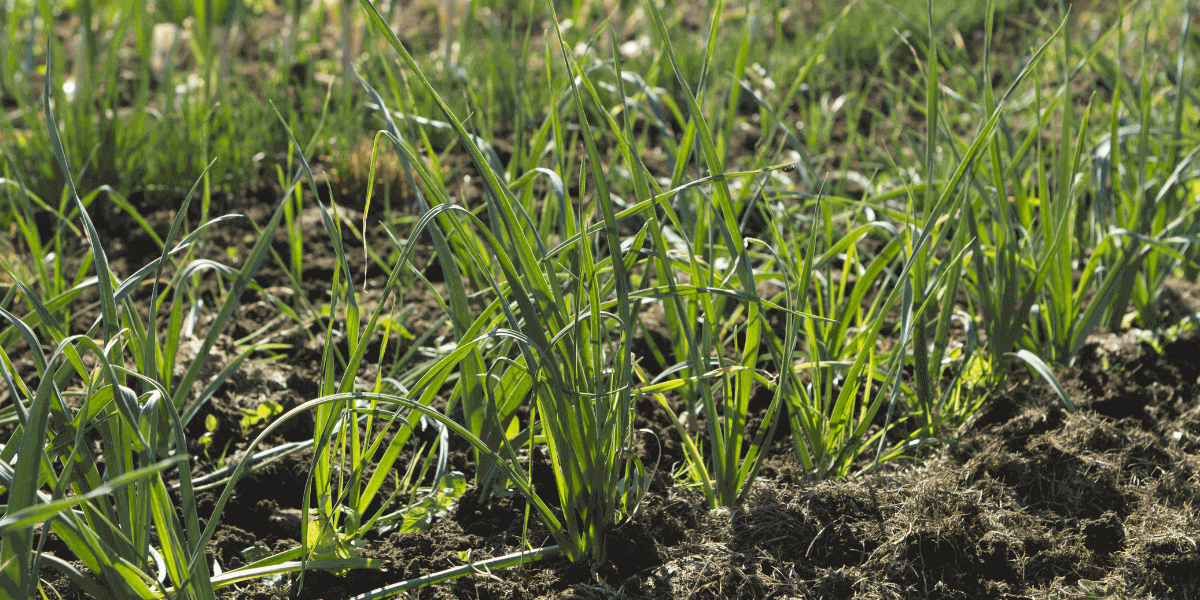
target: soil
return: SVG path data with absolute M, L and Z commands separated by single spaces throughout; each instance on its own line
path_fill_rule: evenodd
M 1078 411 L 1069 415 L 1052 390 L 1031 377 L 1016 378 L 988 397 L 980 411 L 939 451 L 890 464 L 883 474 L 830 481 L 808 479 L 791 454 L 790 431 L 778 428 L 768 461 L 744 506 L 712 510 L 698 491 L 674 485 L 669 473 L 684 459 L 677 435 L 662 408 L 647 400 L 638 404 L 636 427 L 652 431 L 658 443 L 642 440 L 637 451 L 659 470 L 638 515 L 608 534 L 608 562 L 594 571 L 559 558 L 472 575 L 408 593 L 412 598 L 874 598 L 1001 599 L 1063 597 L 1181 598 L 1200 595 L 1200 516 L 1194 506 L 1200 487 L 1200 331 L 1193 330 L 1159 347 L 1127 332 L 1093 334 L 1073 366 L 1058 373 Z M 255 277 L 262 290 L 248 289 L 207 366 L 212 375 L 237 354 L 234 342 L 246 338 L 286 343 L 290 347 L 252 357 L 217 392 L 187 427 L 190 441 L 200 440 L 210 414 L 219 422 L 209 447 L 191 446 L 194 477 L 224 466 L 220 456 L 241 457 L 256 432 L 242 429 L 241 415 L 270 399 L 287 410 L 318 396 L 319 364 L 327 330 L 344 356 L 338 322 L 329 331 L 323 317 L 310 317 L 301 325 L 271 323 L 279 301 L 306 314 L 304 303 L 327 305 L 336 262 L 315 207 L 300 218 L 306 236 L 300 298 L 290 293 L 286 271 L 270 256 Z M 301 580 L 253 581 L 220 590 L 220 599 L 344 598 L 463 564 L 464 551 L 477 561 L 554 543 L 519 495 L 485 502 L 471 489 L 423 532 L 373 534 L 364 541 L 360 556 L 382 560 L 384 569 L 335 574 L 311 570 Z M 246 564 L 248 547 L 282 552 L 300 544 L 299 511 L 313 455 L 301 450 L 239 480 L 210 545 L 208 558 L 227 571 Z M 280 195 L 277 188 L 233 191 L 217 199 L 212 213 L 242 212 L 247 217 L 214 227 L 201 255 L 238 267 L 258 236 L 251 222 L 265 223 Z M 417 267 L 430 282 L 405 285 L 405 328 L 432 348 L 447 331 L 435 292 L 444 292 L 429 243 L 417 244 Z M 149 259 L 155 247 L 127 218 L 113 211 L 96 220 L 116 274 L 126 277 Z M 388 357 L 379 357 L 382 339 L 374 340 L 360 377 L 373 381 L 379 364 L 401 372 L 425 359 L 412 338 L 397 336 L 388 342 Z M 388 272 L 353 250 L 348 257 L 366 313 L 376 307 Z M 653 344 L 671 360 L 659 312 L 652 307 L 639 314 L 643 326 L 635 349 L 651 375 L 663 369 L 649 350 Z M 180 198 L 146 193 L 131 198 L 160 236 L 167 232 Z M 1165 319 L 1180 323 L 1200 311 L 1197 287 L 1173 281 Z M 312 438 L 313 421 L 300 419 L 275 433 L 264 448 Z M 452 437 L 449 465 L 472 479 L 475 470 L 465 443 Z M 545 457 L 536 451 L 530 460 L 539 491 L 556 498 Z M 42 576 L 64 599 L 88 597 L 47 567 Z M 196 506 L 203 525 L 211 516 L 222 488 L 200 492 Z M 390 243 L 373 216 L 367 226 L 372 250 L 387 257 Z M 338 208 L 347 232 L 364 225 L 354 205 Z M 272 246 L 286 262 L 290 250 L 281 231 Z M 70 560 L 66 546 L 51 538 L 45 550 Z M 22 377 L 33 371 L 29 359 L 17 359 Z M 87 328 L 94 316 L 80 316 L 75 328 Z M 205 305 L 214 312 L 215 279 Z M 347 247 L 361 248 L 361 240 L 347 234 Z M 194 336 L 206 334 L 202 318 Z
M 648 400 L 637 405 L 637 425 L 658 437 L 638 445 L 644 461 L 661 465 L 638 515 L 608 535 L 609 561 L 594 572 L 561 558 L 469 576 L 409 593 L 416 598 L 565 598 L 572 597 L 697 598 L 1041 598 L 1103 591 L 1123 597 L 1180 598 L 1198 594 L 1200 518 L 1193 506 L 1200 488 L 1200 404 L 1200 331 L 1193 330 L 1160 347 L 1131 334 L 1094 334 L 1073 366 L 1058 373 L 1078 410 L 1069 415 L 1049 387 L 1018 376 L 988 398 L 981 410 L 939 452 L 890 465 L 885 474 L 832 481 L 811 481 L 795 463 L 788 431 L 782 427 L 747 503 L 734 509 L 711 510 L 698 491 L 672 485 L 670 471 L 684 459 L 676 435 L 662 409 Z M 383 560 L 383 570 L 355 570 L 345 575 L 308 571 L 297 594 L 294 580 L 248 582 L 220 591 L 220 598 L 342 598 L 463 564 L 465 550 L 476 561 L 554 543 L 535 515 L 526 524 L 524 499 L 516 496 L 484 503 L 473 488 L 424 532 L 376 534 L 366 540 L 360 556 Z M 292 344 L 277 357 L 259 356 L 242 365 L 188 426 L 193 443 L 204 433 L 204 417 L 214 414 L 220 423 L 208 452 L 192 446 L 194 477 L 218 468 L 218 452 L 239 458 L 255 432 L 240 429 L 241 411 L 272 399 L 288 410 L 315 396 L 324 326 L 314 320 L 306 327 L 257 334 Z M 252 473 L 237 484 L 208 553 L 226 571 L 245 564 L 244 550 L 257 546 L 279 552 L 299 544 L 299 510 L 312 455 L 306 449 Z M 208 368 L 217 369 L 236 354 L 231 341 L 255 333 L 273 315 L 268 294 L 287 283 L 282 269 L 269 258 L 256 277 L 264 292 L 247 291 L 237 320 L 230 325 Z M 315 233 L 306 240 L 302 290 L 312 304 L 326 303 L 334 259 L 330 245 Z M 215 227 L 205 253 L 213 258 L 245 255 L 254 237 L 248 218 Z M 405 328 L 418 335 L 433 326 L 443 312 L 428 287 L 407 287 Z M 147 242 L 118 225 L 107 230 L 115 271 L 124 276 L 145 258 Z M 649 345 L 665 349 L 659 310 L 643 310 L 638 349 L 651 373 L 656 369 Z M 1200 310 L 1195 287 L 1176 281 L 1168 294 L 1168 318 L 1182 320 Z M 312 438 L 312 421 L 301 419 L 269 439 L 268 446 Z M 374 309 L 387 272 L 368 264 L 364 310 Z M 534 473 L 541 492 L 556 497 L 545 457 L 535 451 Z M 450 467 L 474 475 L 465 442 L 451 443 Z M 49 569 L 43 575 L 65 599 L 86 597 Z M 198 495 L 198 517 L 207 522 L 222 487 Z M 271 206 L 258 202 L 244 210 L 249 218 L 264 223 Z M 305 232 L 321 232 L 316 208 L 303 215 Z M 173 214 L 151 214 L 152 225 L 165 231 Z M 360 282 L 365 259 L 351 252 L 351 268 Z M 388 350 L 403 355 L 411 341 L 396 337 Z M 46 550 L 70 558 L 66 548 L 52 540 Z M 277 235 L 275 248 L 286 257 L 285 237 Z M 380 365 L 376 342 L 366 364 Z M 339 209 L 353 223 L 362 217 Z M 362 377 L 376 376 L 369 365 Z

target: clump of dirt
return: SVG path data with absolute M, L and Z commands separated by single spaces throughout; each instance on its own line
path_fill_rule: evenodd
M 678 434 L 657 399 L 641 399 L 635 413 L 640 458 L 659 469 L 637 516 L 608 534 L 608 562 L 594 571 L 557 558 L 525 566 L 472 575 L 410 593 L 415 598 L 551 598 L 572 597 L 693 598 L 1012 598 L 1080 595 L 1086 587 L 1131 598 L 1186 597 L 1198 594 L 1200 519 L 1191 506 L 1200 494 L 1200 388 L 1200 333 L 1192 331 L 1159 347 L 1136 336 L 1098 332 L 1059 376 L 1079 411 L 1070 415 L 1050 388 L 1024 380 L 993 394 L 948 447 L 926 461 L 889 465 L 885 475 L 821 482 L 808 480 L 790 457 L 792 442 L 784 422 L 777 430 L 768 461 L 745 506 L 712 510 L 696 490 L 675 486 L 669 475 L 685 459 Z M 312 571 L 303 580 L 253 581 L 221 590 L 220 598 L 342 598 L 463 564 L 465 554 L 479 561 L 554 542 L 520 496 L 487 500 L 470 490 L 453 511 L 423 532 L 372 534 L 360 552 L 384 562 L 382 571 L 357 570 L 343 576 Z M 198 441 L 211 414 L 219 425 L 208 449 L 191 447 L 200 475 L 245 452 L 254 431 L 242 431 L 241 412 L 269 399 L 287 410 L 317 396 L 324 336 L 345 356 L 349 345 L 321 319 L 313 318 L 271 339 L 290 345 L 277 356 L 254 356 L 221 386 L 188 426 L 189 439 Z M 248 563 L 254 547 L 275 553 L 299 545 L 300 507 L 312 457 L 301 451 L 240 480 L 222 515 L 206 557 L 228 571 Z M 299 294 L 288 293 L 287 268 L 268 259 L 255 276 L 263 291 L 249 290 L 199 380 L 206 381 L 237 355 L 236 340 L 255 335 L 273 316 L 275 302 L 303 309 L 299 295 L 315 305 L 329 301 L 327 285 L 336 264 L 317 211 L 309 210 L 300 219 L 307 235 Z M 651 376 L 674 362 L 660 308 L 642 306 L 634 349 Z M 417 336 L 434 328 L 443 314 L 437 284 L 406 287 L 403 324 Z M 203 255 L 239 266 L 255 239 L 245 219 L 215 226 Z M 376 307 L 387 271 L 352 251 L 351 272 L 369 281 L 360 301 L 365 312 Z M 416 362 L 413 339 L 397 336 L 380 359 L 381 339 L 373 340 L 366 362 L 389 369 L 399 356 Z M 545 455 L 532 453 L 535 488 L 556 509 L 557 491 Z M 112 253 L 114 267 L 124 276 L 145 262 L 133 235 Z M 311 438 L 312 420 L 298 419 L 267 442 L 272 445 Z M 466 443 L 451 436 L 450 468 L 474 474 Z M 202 523 L 211 518 L 221 487 L 199 494 L 197 510 Z M 665 400 L 690 429 L 703 432 L 681 398 L 667 394 Z M 86 597 L 53 570 L 44 576 L 65 599 Z M 165 212 L 147 217 L 161 236 L 171 221 Z M 256 222 L 264 222 L 271 207 L 257 204 L 245 211 Z M 69 559 L 69 550 L 51 535 L 45 550 Z M 186 339 L 179 358 L 188 361 L 195 343 Z M 287 257 L 286 236 L 276 234 L 275 247 Z M 378 236 L 371 243 L 384 256 L 389 242 Z M 1173 296 L 1194 303 L 1195 293 L 1185 289 Z M 755 400 L 757 424 L 769 402 Z M 342 210 L 349 223 L 361 222 L 361 215 Z M 27 359 L 17 359 L 23 373 L 31 369 Z
M 889 465 L 886 474 L 837 481 L 811 482 L 794 463 L 789 430 L 779 426 L 766 464 L 745 506 L 712 510 L 696 490 L 677 486 L 669 475 L 685 459 L 678 435 L 658 400 L 644 399 L 636 405 L 637 446 L 640 459 L 659 468 L 637 516 L 608 534 L 608 562 L 593 571 L 560 557 L 520 567 L 475 574 L 410 593 L 414 598 L 770 598 L 1014 598 L 1080 595 L 1086 588 L 1136 598 L 1198 595 L 1200 519 L 1191 507 L 1200 493 L 1200 405 L 1200 333 L 1192 331 L 1159 347 L 1132 334 L 1097 333 L 1082 350 L 1074 365 L 1058 373 L 1078 412 L 1070 415 L 1050 388 L 1023 379 L 992 395 L 946 449 L 922 462 Z M 383 570 L 355 570 L 345 576 L 311 571 L 298 586 L 295 579 L 247 582 L 221 590 L 220 598 L 342 598 L 463 564 L 466 550 L 475 562 L 554 542 L 520 496 L 486 500 L 473 489 L 425 532 L 372 534 L 360 552 L 384 562 Z M 219 456 L 240 457 L 255 432 L 242 430 L 241 412 L 269 399 L 288 409 L 316 396 L 325 323 L 315 320 L 276 337 L 289 345 L 281 361 L 253 358 L 226 381 L 188 427 L 189 439 L 198 440 L 211 414 L 219 425 L 209 449 L 190 447 L 200 472 L 220 467 Z M 228 571 L 248 563 L 255 548 L 275 553 L 299 545 L 301 501 L 312 458 L 306 450 L 257 471 L 238 482 L 206 557 Z M 201 381 L 218 372 L 238 352 L 234 340 L 256 333 L 274 312 L 262 308 L 280 299 L 293 306 L 298 299 L 279 291 L 288 283 L 284 267 L 269 260 L 256 276 L 264 291 L 247 290 L 242 309 L 218 343 Z M 311 303 L 329 301 L 320 280 L 332 278 L 333 250 L 319 234 L 318 215 L 307 213 L 303 293 Z M 640 312 L 642 327 L 634 335 L 639 359 L 651 374 L 672 363 L 660 309 L 650 304 Z M 434 327 L 442 313 L 434 288 L 408 287 L 406 327 L 418 334 Z M 244 256 L 253 240 L 248 222 L 230 221 L 214 229 L 207 256 Z M 366 272 L 369 291 L 361 296 L 365 311 L 373 308 L 387 273 L 360 255 L 350 257 L 355 274 Z M 557 510 L 557 492 L 547 458 L 539 450 L 532 455 L 535 489 Z M 268 446 L 310 438 L 312 419 L 298 419 L 267 442 Z M 449 465 L 472 476 L 471 456 L 466 444 L 452 435 Z M 211 517 L 222 487 L 200 493 L 196 510 L 203 524 Z M 87 597 L 49 569 L 44 576 L 66 599 Z M 687 428 L 704 431 L 687 413 L 681 397 L 664 396 Z M 414 340 L 398 337 L 389 344 L 390 357 L 407 354 Z M 129 250 L 113 253 L 118 270 L 139 266 Z M 69 559 L 69 550 L 51 535 L 46 550 Z M 381 340 L 374 340 L 367 362 L 391 366 L 377 356 Z M 251 207 L 250 218 L 266 220 L 261 207 Z M 165 229 L 170 220 L 151 215 L 151 222 Z M 335 339 L 335 347 L 345 354 L 347 341 Z M 179 355 L 189 361 L 189 341 Z
M 1079 412 L 1070 415 L 1046 386 L 1021 384 L 994 396 L 979 416 L 960 431 L 955 444 L 934 458 L 895 474 L 824 482 L 760 479 L 744 507 L 711 510 L 697 491 L 669 486 L 653 491 L 638 516 L 610 539 L 614 559 L 595 573 L 570 565 L 560 558 L 524 567 L 471 576 L 414 592 L 416 598 L 496 598 L 625 597 L 648 598 L 1024 598 L 1102 590 L 1129 598 L 1186 597 L 1200 592 L 1194 573 L 1200 566 L 1200 554 L 1194 542 L 1200 532 L 1200 520 L 1190 506 L 1198 491 L 1196 450 L 1200 440 L 1200 410 L 1193 406 L 1200 334 L 1191 332 L 1158 352 L 1151 345 L 1098 336 L 1064 378 Z M 468 496 L 454 517 L 424 534 L 394 534 L 379 542 L 377 553 L 388 560 L 391 582 L 456 564 L 457 549 L 468 547 L 492 557 L 520 549 L 522 524 L 523 502 L 512 499 L 487 506 Z M 412 548 L 420 548 L 421 568 L 413 570 Z

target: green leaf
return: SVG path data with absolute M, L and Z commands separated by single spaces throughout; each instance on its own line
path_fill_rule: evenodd
M 1042 359 L 1028 350 L 1022 349 L 1014 353 L 1009 353 L 1010 356 L 1014 356 L 1023 360 L 1049 384 L 1050 384 L 1067 409 L 1068 413 L 1074 414 L 1077 410 L 1057 378 Z

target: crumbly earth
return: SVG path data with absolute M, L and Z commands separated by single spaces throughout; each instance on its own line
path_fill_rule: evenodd
M 697 491 L 673 486 L 668 473 L 684 456 L 662 409 L 649 401 L 639 404 L 637 427 L 653 431 L 660 443 L 643 442 L 638 449 L 651 465 L 662 451 L 659 471 L 638 516 L 608 535 L 609 562 L 594 572 L 560 558 L 465 577 L 409 593 L 416 598 L 1031 598 L 1064 597 L 1181 598 L 1198 594 L 1200 519 L 1196 512 L 1200 442 L 1200 332 L 1190 331 L 1158 348 L 1129 334 L 1094 334 L 1073 365 L 1058 374 L 1079 411 L 1069 415 L 1053 391 L 1030 376 L 1016 377 L 988 397 L 980 411 L 954 434 L 952 445 L 890 465 L 879 474 L 835 481 L 811 481 L 796 465 L 786 427 L 777 432 L 771 455 L 745 506 L 711 511 Z M 526 525 L 524 500 L 516 496 L 486 504 L 470 489 L 453 510 L 422 533 L 391 533 L 368 538 L 361 555 L 384 561 L 382 571 L 358 570 L 342 575 L 309 571 L 297 591 L 294 580 L 249 582 L 221 590 L 222 599 L 342 598 L 463 564 L 462 551 L 479 560 L 553 543 L 535 516 Z M 253 435 L 240 430 L 241 411 L 270 398 L 288 409 L 315 397 L 323 327 L 315 323 L 293 331 L 281 330 L 277 340 L 292 344 L 281 360 L 250 360 L 228 381 L 188 428 L 192 440 L 199 439 L 210 413 L 220 424 L 208 455 L 194 446 L 196 475 L 215 469 L 221 449 L 238 456 Z M 298 545 L 300 503 L 312 456 L 306 450 L 270 465 L 239 481 L 208 552 L 226 571 L 245 564 L 244 550 L 257 545 L 278 552 Z M 257 278 L 268 291 L 247 291 L 242 310 L 211 361 L 214 370 L 236 354 L 232 341 L 257 331 L 274 312 L 267 307 L 271 285 L 284 283 L 283 270 L 268 260 Z M 312 303 L 323 302 L 334 262 L 330 248 L 314 242 L 306 250 L 303 290 Z M 403 302 L 412 309 L 404 324 L 417 335 L 435 326 L 442 312 L 432 294 L 412 285 Z M 246 255 L 249 222 L 233 221 L 215 230 L 209 253 L 233 247 Z M 1168 296 L 1175 322 L 1200 310 L 1194 286 L 1175 281 Z M 137 235 L 113 241 L 114 268 L 121 272 L 141 260 Z M 642 315 L 645 328 L 636 346 L 646 362 L 649 344 L 663 344 L 658 317 L 652 309 Z M 271 445 L 312 438 L 312 422 L 300 419 L 268 440 Z M 363 306 L 372 310 L 387 273 L 369 264 Z M 533 472 L 539 491 L 555 496 L 546 458 L 535 452 Z M 471 476 L 474 469 L 463 441 L 453 441 L 450 466 Z M 42 575 L 65 599 L 86 597 L 48 569 Z M 207 522 L 222 488 L 199 494 L 198 515 Z M 393 342 L 383 363 L 389 367 L 411 341 Z M 45 550 L 68 557 L 67 549 L 52 538 Z M 265 221 L 265 204 L 245 211 L 258 222 Z M 377 345 L 369 352 L 367 365 L 380 365 Z M 354 272 L 363 273 L 363 258 L 351 255 Z M 165 227 L 169 214 L 152 216 L 152 224 Z M 429 264 L 424 273 L 436 281 L 441 270 Z
M 1095 337 L 1065 380 L 1078 413 L 1068 414 L 1048 387 L 1020 382 L 994 395 L 947 449 L 922 461 L 910 461 L 884 475 L 824 482 L 807 480 L 785 455 L 790 444 L 779 443 L 768 469 L 775 477 L 759 479 L 746 505 L 730 510 L 710 510 L 697 491 L 656 484 L 639 515 L 609 536 L 610 563 L 595 573 L 560 559 L 466 577 L 413 593 L 416 598 L 890 598 L 1012 598 L 1081 597 L 1180 598 L 1200 593 L 1195 573 L 1200 566 L 1200 519 L 1196 512 L 1200 411 L 1196 401 L 1200 333 L 1190 333 L 1157 351 L 1151 345 L 1109 335 Z M 355 571 L 345 576 L 310 572 L 300 592 L 300 598 L 340 598 L 463 564 L 459 552 L 470 550 L 475 561 L 553 542 L 536 522 L 523 535 L 524 501 L 512 498 L 482 506 L 471 491 L 454 510 L 425 533 L 395 533 L 370 541 L 364 555 L 385 560 L 383 572 Z M 276 514 L 299 501 L 306 462 L 304 456 L 259 473 L 239 486 L 238 505 L 227 512 L 212 552 L 229 568 L 238 566 L 240 550 L 258 542 L 279 549 L 297 542 Z M 288 588 L 257 584 L 224 593 L 223 598 L 287 598 Z M 661 414 L 641 415 L 663 435 L 672 435 Z
M 990 393 L 979 413 L 952 435 L 951 445 L 889 465 L 877 475 L 832 481 L 811 481 L 795 463 L 787 427 L 778 429 L 770 457 L 745 506 L 711 511 L 698 492 L 673 485 L 667 472 L 684 457 L 676 434 L 662 410 L 648 400 L 638 405 L 636 427 L 653 431 L 659 443 L 642 442 L 638 451 L 661 466 L 639 515 L 608 535 L 609 562 L 595 571 L 557 559 L 462 578 L 409 593 L 412 598 L 535 599 L 584 598 L 903 598 L 907 599 L 1184 598 L 1200 596 L 1200 520 L 1196 508 L 1200 443 L 1200 333 L 1193 331 L 1158 348 L 1127 334 L 1097 333 L 1060 377 L 1078 411 L 1069 415 L 1052 390 L 1026 375 Z M 453 510 L 421 533 L 391 533 L 368 538 L 361 554 L 384 561 L 380 571 L 358 570 L 342 575 L 309 571 L 299 586 L 294 580 L 246 582 L 220 591 L 221 599 L 344 598 L 463 564 L 462 551 L 479 560 L 553 543 L 535 516 L 525 521 L 525 501 L 515 496 L 486 504 L 470 489 Z M 282 268 L 270 257 L 255 278 L 264 291 L 248 290 L 207 366 L 210 377 L 238 353 L 233 341 L 250 336 L 291 345 L 274 360 L 252 359 L 227 381 L 187 428 L 190 440 L 199 440 L 209 415 L 219 422 L 207 453 L 192 446 L 196 476 L 216 469 L 222 453 L 238 457 L 255 433 L 241 431 L 241 411 L 271 399 L 287 410 L 315 397 L 325 328 L 317 321 L 260 331 L 276 314 L 274 299 L 299 308 Z M 209 558 L 227 571 L 245 564 L 244 550 L 258 545 L 277 552 L 298 546 L 300 506 L 312 453 L 299 452 L 253 473 L 238 483 L 209 548 Z M 248 218 L 215 226 L 201 255 L 238 267 L 257 237 L 249 222 L 264 223 L 281 195 L 268 188 L 261 194 L 223 194 L 214 199 L 213 214 L 244 213 Z M 147 235 L 101 202 L 96 219 L 116 272 L 125 277 L 158 252 Z M 305 300 L 317 307 L 327 302 L 336 257 L 322 238 L 319 213 L 309 208 L 301 219 L 307 238 L 300 284 Z M 433 346 L 448 330 L 438 322 L 444 312 L 424 283 L 412 282 L 397 307 L 409 332 Z M 368 353 L 362 378 L 373 381 L 376 365 L 403 370 L 425 360 L 410 338 L 391 339 L 384 358 L 376 341 Z M 141 191 L 130 198 L 161 236 L 171 224 L 179 198 Z M 375 308 L 388 273 L 353 250 L 348 256 L 356 281 L 369 283 L 360 300 L 366 311 Z M 1167 293 L 1169 321 L 1179 322 L 1200 311 L 1200 288 L 1176 281 Z M 666 342 L 653 309 L 641 315 L 645 328 L 634 347 L 649 372 L 655 371 L 649 345 Z M 267 446 L 312 438 L 312 421 L 300 419 L 276 433 Z M 441 290 L 441 271 L 425 243 L 418 246 L 417 264 L 434 289 Z M 555 497 L 546 458 L 535 452 L 532 468 L 538 488 Z M 464 443 L 452 439 L 450 466 L 471 476 L 474 469 Z M 48 567 L 42 577 L 64 598 L 87 598 Z M 200 492 L 197 509 L 203 523 L 210 519 L 221 488 Z M 370 214 L 371 248 L 384 257 L 392 250 Z M 18 344 L 10 351 L 23 378 L 35 369 Z M 349 230 L 363 224 L 353 207 L 340 209 Z M 44 550 L 70 559 L 66 546 L 51 536 Z M 287 260 L 286 237 L 278 234 L 273 248 Z M 470 203 L 481 190 L 463 189 L 460 194 Z M 79 317 L 75 330 L 92 324 L 90 314 Z M 148 294 L 137 292 L 134 303 L 144 307 Z

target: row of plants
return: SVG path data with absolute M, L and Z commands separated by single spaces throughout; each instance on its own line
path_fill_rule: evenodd
M 310 163 L 334 94 L 323 93 L 324 111 L 265 107 L 288 148 L 277 172 L 282 196 L 238 268 L 205 254 L 206 233 L 239 215 L 209 216 L 215 166 L 223 161 L 211 130 L 168 144 L 204 162 L 169 231 L 161 236 L 113 186 L 79 188 L 106 104 L 70 102 L 61 93 L 54 43 L 48 43 L 40 113 L 54 162 L 26 171 L 32 141 L 6 143 L 5 222 L 33 261 L 0 260 L 11 283 L 0 302 L 0 369 L 7 394 L 0 418 L 11 429 L 0 453 L 5 509 L 0 522 L 0 586 L 11 597 L 36 597 L 39 567 L 52 566 L 94 598 L 216 597 L 218 589 L 246 580 L 288 573 L 297 587 L 309 569 L 381 568 L 357 551 L 367 533 L 382 526 L 417 527 L 467 484 L 445 464 L 449 435 L 471 443 L 482 494 L 521 493 L 556 543 L 489 562 L 498 567 L 558 554 L 598 567 L 606 561 L 605 532 L 634 516 L 657 468 L 635 453 L 635 404 L 648 397 L 670 415 L 687 455 L 675 483 L 699 489 L 713 509 L 744 503 L 781 425 L 786 424 L 799 465 L 817 479 L 855 475 L 944 442 L 1004 378 L 1025 372 L 1052 383 L 1096 329 L 1162 326 L 1161 297 L 1169 277 L 1195 278 L 1195 98 L 1186 92 L 1196 52 L 1188 46 L 1190 11 L 1139 11 L 1123 4 L 1082 36 L 1084 19 L 1067 11 L 1040 12 L 1019 53 L 992 56 L 996 32 L 1012 27 L 987 3 L 977 52 L 942 40 L 929 2 L 922 30 L 876 56 L 875 93 L 834 98 L 813 92 L 837 76 L 824 62 L 851 6 L 810 39 L 801 60 L 750 63 L 759 29 L 776 26 L 779 7 L 766 3 L 708 5 L 697 54 L 682 18 L 653 2 L 618 7 L 624 29 L 644 28 L 654 51 L 630 64 L 613 21 L 584 19 L 605 6 L 583 2 L 521 5 L 550 25 L 539 44 L 530 26 L 520 48 L 540 70 L 511 69 L 505 87 L 528 101 L 503 161 L 486 116 L 462 120 L 478 98 L 451 104 L 428 73 L 455 73 L 450 54 L 432 69 L 395 34 L 389 9 L 359 0 L 375 55 L 357 77 L 356 100 L 333 111 L 366 111 L 375 126 L 363 213 L 379 222 L 348 226 Z M 264 293 L 287 326 L 320 331 L 323 343 L 317 396 L 271 421 L 228 469 L 198 477 L 185 428 L 245 361 L 287 349 L 261 331 L 239 341 L 235 358 L 205 380 L 205 364 L 265 262 L 277 263 L 296 292 L 288 300 Z M 236 484 L 274 451 L 264 444 L 280 426 L 311 415 L 314 439 L 285 449 L 313 449 L 299 546 L 223 573 L 204 553 Z M 425 286 L 444 308 L 450 338 L 436 358 L 418 364 L 384 358 L 400 335 L 412 286 Z M 89 210 L 103 194 L 129 213 L 158 247 L 159 256 L 123 278 L 114 272 Z M 326 306 L 313 306 L 301 288 L 306 252 L 300 213 L 314 203 L 337 258 Z M 417 218 L 396 217 L 389 196 L 375 197 L 375 164 L 390 154 L 410 184 Z M 557 486 L 554 499 L 535 492 L 527 458 L 535 446 L 547 450 Z M 350 266 L 360 240 L 364 259 L 389 274 L 374 305 L 361 304 L 366 280 Z M 470 206 L 444 164 L 453 153 L 481 183 L 481 202 Z M 668 344 L 634 356 L 650 309 L 660 310 Z M 213 515 L 201 529 L 194 500 L 199 486 L 223 489 Z M 220 44 L 192 49 L 203 77 L 216 77 Z M 207 2 L 194 4 L 197 32 L 227 21 Z M 377 590 L 376 598 L 472 571 L 466 568 Z M 52 533 L 64 542 L 86 569 L 40 550 Z M 199 311 L 210 317 L 190 358 L 179 353 Z M 434 286 L 414 264 L 431 250 L 445 283 Z M 135 138 L 157 128 L 124 119 L 110 134 Z M 1085 97 L 1076 88 L 1084 75 L 1101 80 L 1103 91 Z M 371 235 L 392 239 L 392 253 L 380 256 L 365 241 Z M 42 188 L 53 169 L 65 180 L 55 199 Z M 249 123 L 244 102 L 227 106 L 231 123 Z M 68 262 L 74 238 L 87 240 L 79 267 Z M 193 109 L 212 115 L 215 87 Z M 440 432 L 428 444 L 413 434 L 424 424 Z M 82 24 L 96 24 L 87 2 L 76 3 Z M 83 49 L 100 44 L 96 29 L 84 28 Z M 199 223 L 188 219 L 191 201 L 204 203 Z M 28 358 L 36 371 L 23 377 L 15 363 Z M 117 22 L 146 31 L 142 15 Z M 400 481 L 384 499 L 385 478 Z

